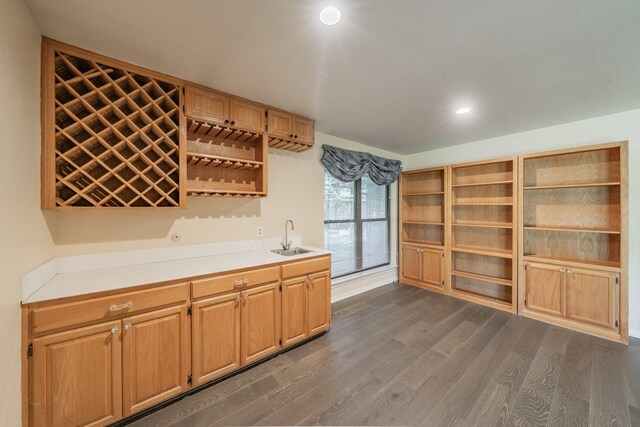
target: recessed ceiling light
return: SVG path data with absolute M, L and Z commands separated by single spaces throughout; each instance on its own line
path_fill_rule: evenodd
M 462 107 L 455 111 L 456 114 L 466 114 L 472 111 L 470 107 Z
M 341 17 L 341 12 L 337 8 L 332 6 L 328 6 L 323 9 L 320 13 L 319 18 L 322 23 L 328 26 L 331 26 L 336 24 L 340 21 Z

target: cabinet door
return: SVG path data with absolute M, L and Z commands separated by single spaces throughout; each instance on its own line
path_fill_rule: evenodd
M 564 291 L 566 275 L 566 269 L 558 266 L 530 263 L 525 264 L 525 302 L 528 309 L 558 316 L 564 316 Z
M 307 337 L 307 308 L 308 304 L 307 297 L 307 288 L 309 281 L 307 277 L 285 281 L 282 284 L 282 346 L 287 347 L 303 340 Z
M 186 86 L 185 107 L 185 114 L 190 117 L 203 120 L 216 124 L 224 125 L 229 123 L 230 111 L 230 99 L 227 95 L 213 91 L 200 89 L 190 86 Z
M 195 385 L 201 384 L 240 368 L 240 293 L 233 293 L 193 303 L 192 325 L 193 347 L 193 379 Z
M 268 134 L 273 137 L 290 140 L 293 135 L 293 118 L 290 114 L 276 110 L 268 109 Z
M 614 273 L 576 269 L 569 269 L 567 275 L 567 317 L 571 319 L 589 323 L 611 329 L 617 329 L 617 290 L 616 281 L 618 276 Z
M 186 390 L 188 386 L 187 378 L 189 374 L 188 347 L 190 343 L 188 336 L 187 311 L 185 304 L 123 319 L 123 399 L 124 417 L 154 405 Z
M 421 273 L 420 269 L 421 263 L 421 258 L 420 253 L 418 248 L 409 246 L 402 246 L 402 276 L 411 280 L 420 281 L 421 277 Z
M 315 274 L 310 276 L 308 286 L 308 335 L 310 336 L 327 330 L 330 324 L 330 294 L 331 280 L 328 272 Z
M 421 257 L 421 281 L 427 284 L 440 287 L 444 287 L 444 252 L 439 250 L 422 249 L 420 253 Z
M 120 321 L 115 321 L 38 338 L 33 341 L 33 355 L 31 359 L 31 406 L 32 426 L 101 426 L 111 424 L 122 417 L 122 387 Z
M 294 141 L 309 144 L 314 144 L 314 121 L 312 120 L 296 116 L 293 119 L 293 128 L 292 132 Z
M 242 365 L 249 364 L 279 350 L 280 346 L 280 321 L 281 315 L 279 283 L 269 284 L 244 291 L 241 296 L 241 345 Z
M 231 125 L 248 131 L 259 132 L 264 132 L 264 127 L 265 113 L 266 109 L 261 105 L 247 101 L 242 100 L 235 98 L 231 98 L 230 103 L 230 111 Z

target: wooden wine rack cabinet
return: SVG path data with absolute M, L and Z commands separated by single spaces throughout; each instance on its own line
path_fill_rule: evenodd
M 181 189 L 181 171 L 186 159 L 182 159 L 180 147 L 184 138 L 181 131 L 181 83 L 177 80 L 43 38 L 42 79 L 43 160 L 42 185 L 42 204 L 45 209 L 74 207 L 101 208 L 150 208 L 183 207 L 186 196 Z

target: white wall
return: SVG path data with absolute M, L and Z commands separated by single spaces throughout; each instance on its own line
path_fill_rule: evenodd
M 625 140 L 629 140 L 629 297 L 630 334 L 640 337 L 640 273 L 640 198 L 640 109 L 626 112 L 520 133 L 404 156 L 405 169 L 411 169 L 487 159 L 573 147 Z
M 45 217 L 39 208 L 39 176 L 40 124 L 39 111 L 40 39 L 39 32 L 22 0 L 0 0 L 0 152 L 0 181 L 2 185 L 2 206 L 0 210 L 0 270 L 2 274 L 2 283 L 0 287 L 0 404 L 0 423 L 4 426 L 20 426 L 21 409 L 20 380 L 21 367 L 20 360 L 20 279 L 22 275 L 52 256 L 54 252 L 53 243 L 46 226 Z

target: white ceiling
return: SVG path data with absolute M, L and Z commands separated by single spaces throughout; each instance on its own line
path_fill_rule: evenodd
M 55 0 L 26 0 L 39 27 L 46 36 L 317 119 L 317 130 L 399 153 L 406 154 L 632 109 L 640 107 L 640 0 L 429 0 Z M 335 27 L 325 27 L 318 22 L 318 12 L 330 2 L 342 9 L 343 20 Z M 458 117 L 452 112 L 464 103 L 474 106 L 473 114 Z

